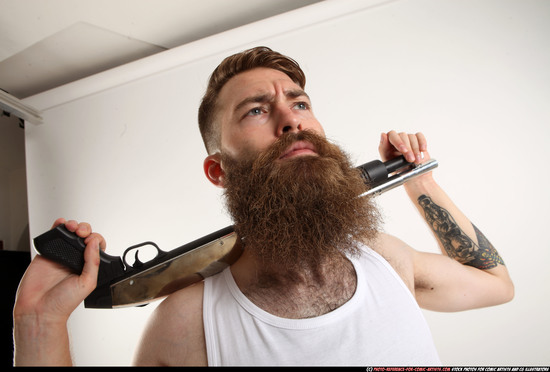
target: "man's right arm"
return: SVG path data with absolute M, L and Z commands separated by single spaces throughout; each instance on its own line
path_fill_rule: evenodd
M 58 219 L 53 226 L 64 223 L 69 231 L 74 232 L 85 240 L 86 246 L 84 254 L 85 263 L 81 275 L 72 274 L 67 269 L 40 256 L 36 256 L 31 263 L 22 279 L 18 289 L 13 313 L 14 323 L 14 364 L 18 366 L 30 365 L 43 366 L 72 365 L 70 351 L 69 338 L 66 324 L 69 317 L 74 310 L 96 287 L 99 264 L 99 248 L 105 249 L 105 241 L 101 235 L 92 232 L 90 225 L 62 219 Z
M 510 301 L 514 295 L 514 286 L 502 259 L 496 250 L 479 230 L 469 220 L 435 181 L 429 172 L 404 184 L 406 192 L 430 228 L 441 250 L 441 254 L 431 254 L 413 250 L 412 258 L 414 269 L 415 295 L 420 306 L 427 309 L 439 311 L 458 311 L 501 304 Z M 426 161 L 430 158 L 425 137 L 420 133 L 413 135 L 392 131 L 387 134 L 383 134 L 379 148 L 383 161 L 401 153 L 408 156 L 409 161 L 421 162 L 420 152 L 424 153 Z

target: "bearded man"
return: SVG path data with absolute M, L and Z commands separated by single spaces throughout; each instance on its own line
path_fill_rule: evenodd
M 513 299 L 513 286 L 503 261 L 486 238 L 457 208 L 428 173 L 406 183 L 407 193 L 431 228 L 441 248 L 441 254 L 428 254 L 413 249 L 394 237 L 380 232 L 379 214 L 369 197 L 357 198 L 365 189 L 364 183 L 344 152 L 326 140 L 324 130 L 313 114 L 310 100 L 305 91 L 305 76 L 296 61 L 264 47 L 258 47 L 227 57 L 213 73 L 199 111 L 199 125 L 208 154 L 204 162 L 205 175 L 215 185 L 224 188 L 226 201 L 243 248 L 241 257 L 223 272 L 172 294 L 157 307 L 144 333 L 135 361 L 140 365 L 432 365 L 440 363 L 427 325 L 419 307 L 441 311 L 456 311 L 500 304 Z M 85 266 L 81 276 L 71 275 L 41 257 L 36 257 L 22 281 L 14 312 L 17 364 L 71 364 L 66 322 L 73 309 L 95 288 L 98 265 L 97 250 L 105 246 L 105 240 L 87 224 L 59 219 L 54 225 L 65 223 L 67 228 L 86 239 Z M 424 135 L 391 132 L 382 134 L 379 149 L 383 161 L 402 154 L 410 161 L 417 163 L 430 159 Z

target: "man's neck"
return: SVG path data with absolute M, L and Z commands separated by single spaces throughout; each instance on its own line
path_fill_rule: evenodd
M 336 254 L 331 258 L 319 263 L 314 269 L 308 268 L 297 270 L 292 270 L 274 265 L 267 266 L 259 263 L 257 259 L 245 249 L 242 256 L 231 268 L 232 273 L 239 288 L 247 298 L 259 307 L 270 313 L 281 317 L 298 319 L 303 318 L 309 318 L 325 314 L 341 306 L 353 296 L 357 283 L 355 270 L 352 263 L 341 254 Z

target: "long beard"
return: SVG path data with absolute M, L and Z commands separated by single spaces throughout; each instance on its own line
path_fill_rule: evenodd
M 226 179 L 225 197 L 228 209 L 234 220 L 236 233 L 244 239 L 244 246 L 264 264 L 270 267 L 280 267 L 290 270 L 315 269 L 319 264 L 336 255 L 353 255 L 358 253 L 357 241 L 368 242 L 376 237 L 380 220 L 377 208 L 369 197 L 357 197 L 367 189 L 359 172 L 350 162 L 348 156 L 336 146 L 314 133 L 303 131 L 283 135 L 277 142 L 259 155 L 249 154 L 242 160 L 236 160 L 226 156 L 222 156 Z M 276 161 L 292 143 L 300 140 L 308 141 L 314 145 L 318 156 L 300 156 L 280 161 Z

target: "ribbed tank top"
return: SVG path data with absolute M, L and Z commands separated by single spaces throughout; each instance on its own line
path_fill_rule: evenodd
M 357 273 L 357 288 L 351 299 L 337 309 L 321 316 L 304 319 L 288 319 L 272 315 L 253 304 L 238 288 L 229 268 L 220 273 L 205 280 L 203 307 L 203 317 L 209 366 L 266 366 L 325 366 L 346 365 L 372 366 L 441 365 L 428 325 L 416 301 L 402 280 L 385 259 L 369 248 L 364 246 L 364 253 L 359 257 L 351 259 Z

